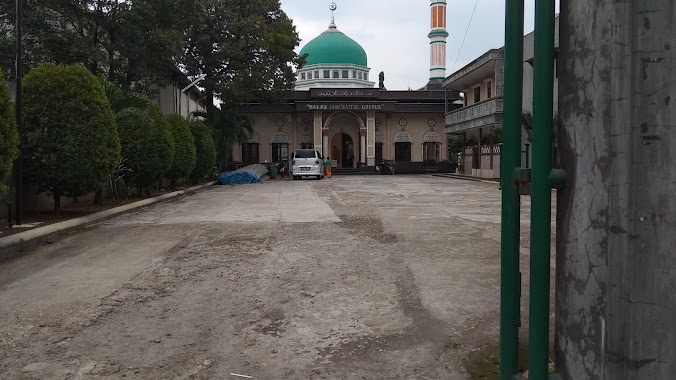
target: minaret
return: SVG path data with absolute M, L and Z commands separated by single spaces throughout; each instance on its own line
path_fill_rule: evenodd
M 449 35 L 447 31 L 447 0 L 430 0 L 431 4 L 431 30 L 428 36 L 430 39 L 430 81 L 446 79 L 446 40 Z

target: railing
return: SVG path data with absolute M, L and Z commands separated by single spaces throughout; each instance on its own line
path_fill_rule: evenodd
M 496 98 L 488 99 L 470 106 L 464 107 L 450 113 L 446 114 L 446 125 L 448 126 L 457 124 L 487 116 L 494 114 L 503 112 L 503 98 L 497 96 Z

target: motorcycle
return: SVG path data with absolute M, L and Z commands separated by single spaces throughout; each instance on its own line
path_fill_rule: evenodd
M 387 163 L 388 162 L 384 160 L 377 166 L 377 170 L 383 175 L 393 175 L 394 173 L 394 169 Z

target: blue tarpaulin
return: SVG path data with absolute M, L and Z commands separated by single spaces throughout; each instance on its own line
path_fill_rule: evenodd
M 238 171 L 229 172 L 225 172 L 220 175 L 217 179 L 220 185 L 234 185 L 253 184 L 262 182 L 257 175 L 247 171 L 242 171 L 238 170 Z

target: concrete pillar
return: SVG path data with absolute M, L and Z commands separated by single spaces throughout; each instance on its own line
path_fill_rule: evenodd
M 315 111 L 314 114 L 313 135 L 314 149 L 318 151 L 322 151 L 323 141 L 323 116 L 322 111 Z
M 567 185 L 558 195 L 557 224 L 555 355 L 557 371 L 564 380 L 575 379 L 676 379 L 676 284 L 676 197 L 676 134 L 674 128 L 676 113 L 670 97 L 676 93 L 676 23 L 673 0 L 633 1 L 594 1 L 562 0 L 561 5 L 559 124 L 558 142 L 560 164 L 567 174 Z
M 325 130 L 323 136 L 323 147 L 322 154 L 325 159 L 328 155 L 330 158 L 329 141 L 328 130 Z
M 367 163 L 366 162 L 366 136 L 363 131 L 360 134 L 360 162 L 363 164 Z
M 362 143 L 366 148 L 366 152 L 362 157 L 366 158 L 362 162 L 371 167 L 375 167 L 375 111 L 367 111 L 366 139 L 362 138 Z M 362 152 L 364 149 L 362 147 Z

